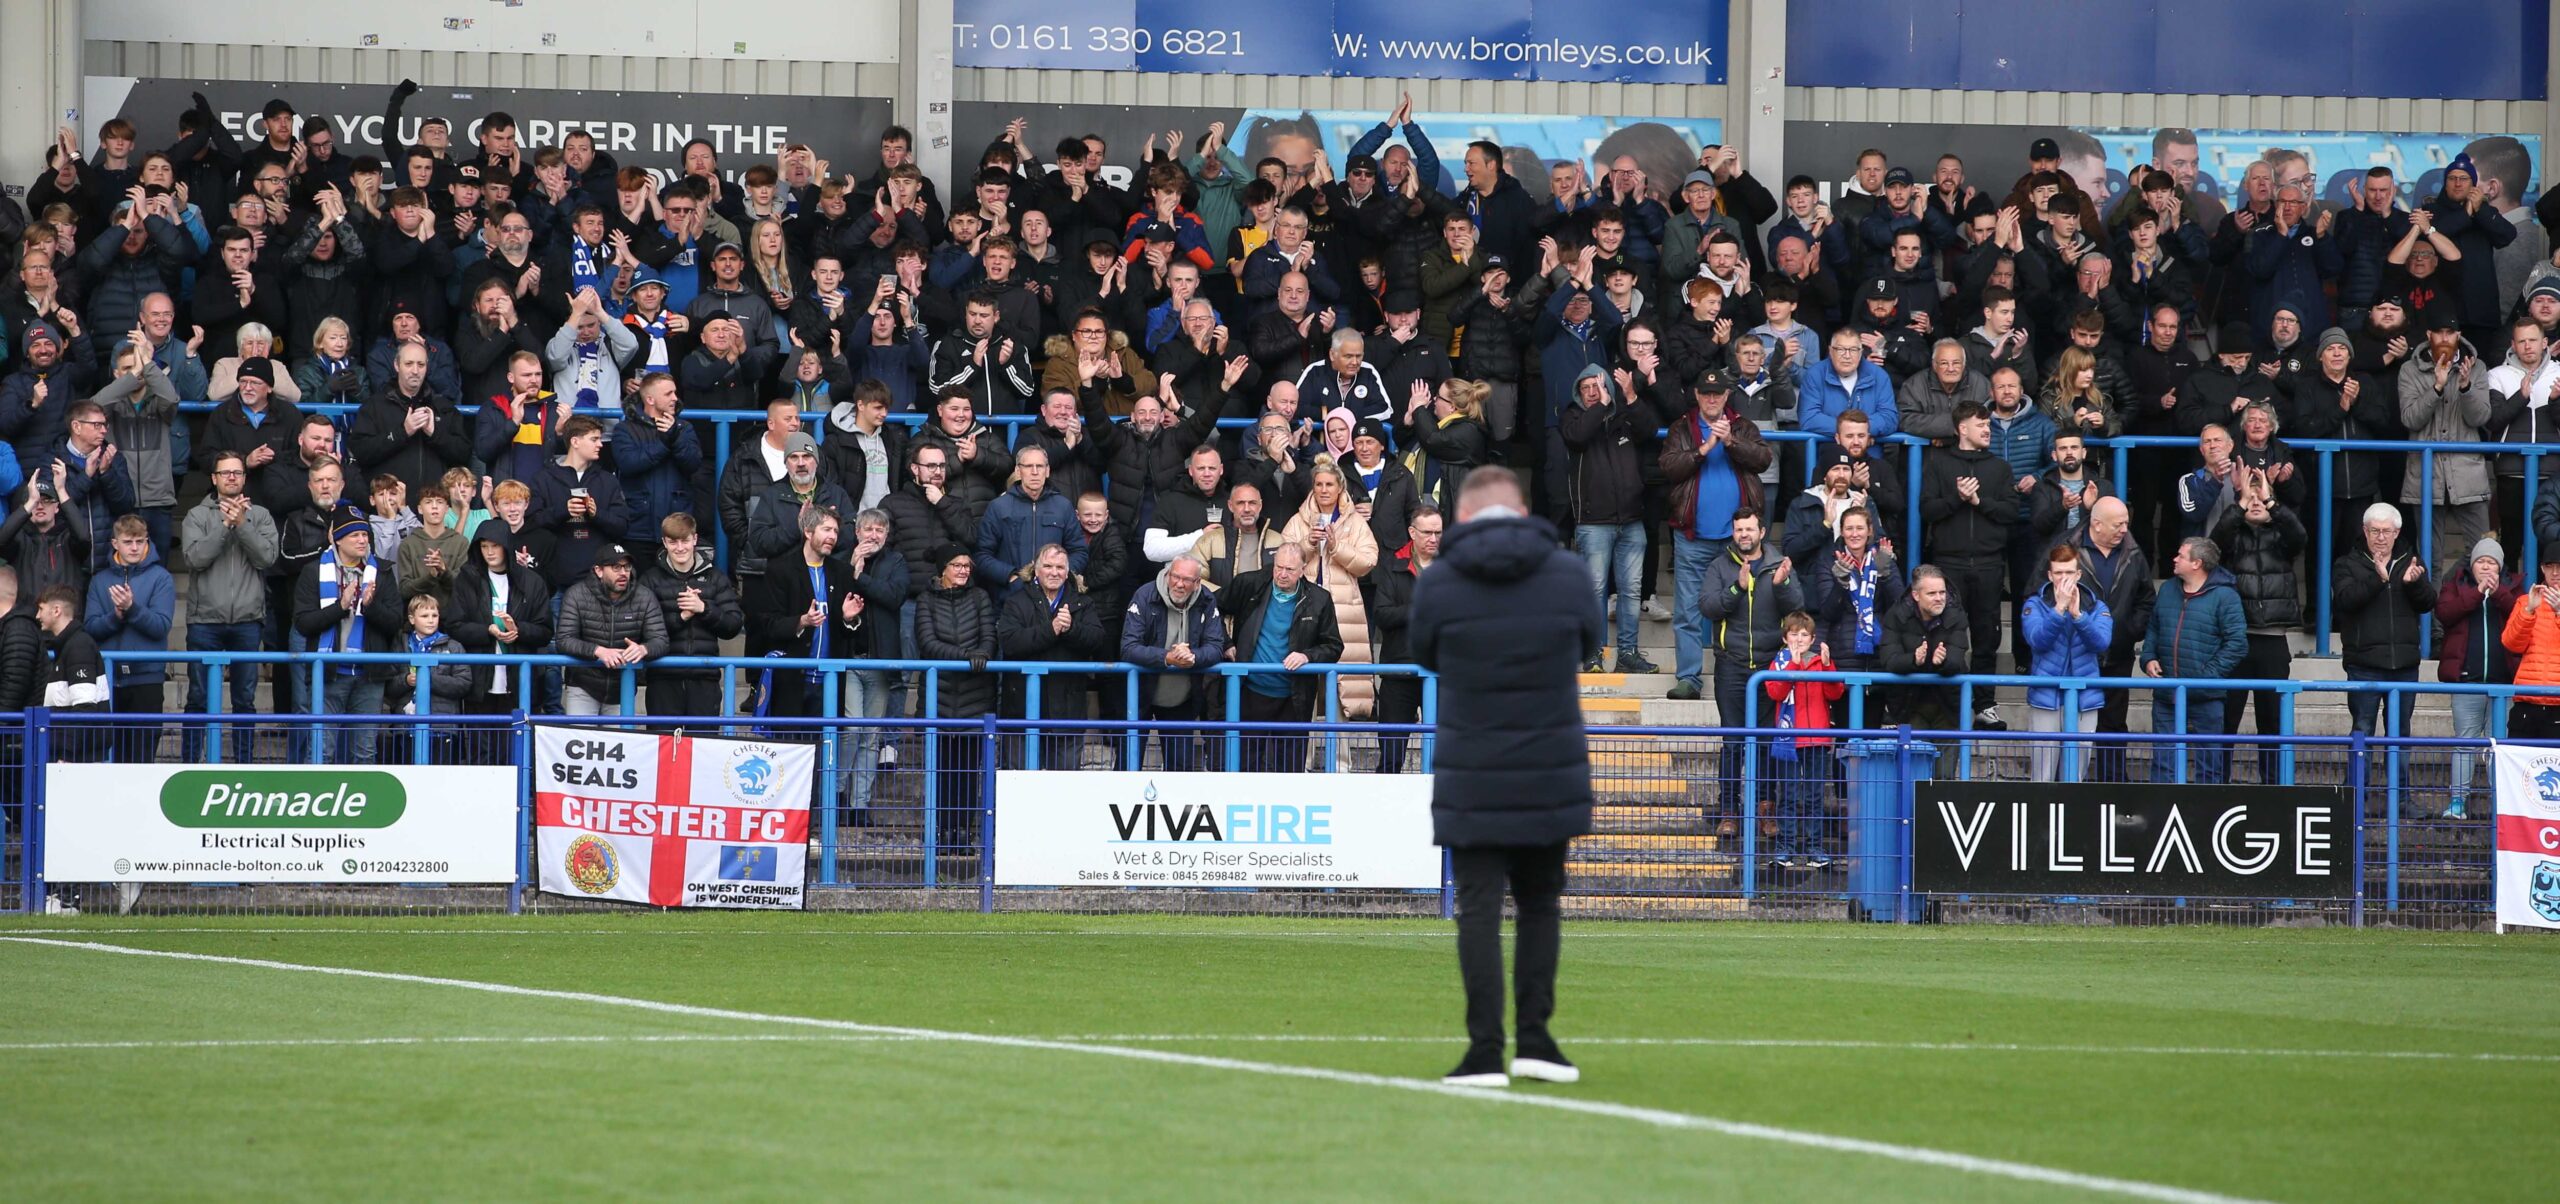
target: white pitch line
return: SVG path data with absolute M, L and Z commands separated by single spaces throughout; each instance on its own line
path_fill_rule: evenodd
M 403 1036 L 352 1038 L 203 1039 L 195 1040 L 0 1042 L 0 1052 L 16 1052 L 225 1049 L 239 1048 L 468 1046 L 479 1045 L 540 1045 L 845 1042 L 850 1043 L 914 1041 L 922 1038 L 876 1034 L 627 1034 L 623 1035 Z
M 2241 1197 L 1960 1153 L 1560 1095 L 1455 1087 L 1431 1080 L 1191 1054 L 1129 1046 L 871 1024 L 827 1018 L 753 1012 L 619 996 L 382 971 L 128 947 L 106 943 L 0 936 L 0 941 L 117 955 L 208 963 L 478 991 L 492 994 L 619 1007 L 664 1014 L 747 1023 L 775 1024 L 1006 1048 L 1065 1052 L 1168 1065 L 1395 1090 L 1487 1103 L 1538 1108 L 1828 1151 L 2089 1192 L 2182 1204 L 2247 1204 Z
M 2560 1054 L 2402 1050 L 2359 1051 L 2338 1049 L 2042 1044 L 1983 1042 L 1902 1042 L 1801 1038 L 1635 1037 L 1564 1037 L 1564 1043 L 1579 1046 L 1689 1047 L 1907 1052 L 2004 1053 L 2089 1055 L 2409 1060 L 2460 1062 L 2560 1063 Z M 1280 1034 L 1087 1034 L 1052 1037 L 1056 1040 L 1103 1043 L 1437 1044 L 1452 1040 L 1447 1036 Z
M 1568 1039 L 1576 1047 L 1681 1047 L 1909 1052 L 2061 1054 L 2075 1055 L 2404 1060 L 2503 1063 L 2560 1063 L 2560 1054 L 2392 1050 L 2370 1051 L 2291 1048 L 2201 1047 L 1939 1042 L 1894 1042 L 1830 1039 L 1589 1036 Z M 245 1048 L 726 1043 L 885 1042 L 936 1040 L 940 1037 L 859 1033 L 789 1034 L 466 1035 L 329 1038 L 230 1038 L 111 1041 L 0 1042 L 0 1052 L 226 1049 Z M 1449 1044 L 1449 1035 L 1195 1034 L 1060 1034 L 1030 1039 L 1081 1044 Z

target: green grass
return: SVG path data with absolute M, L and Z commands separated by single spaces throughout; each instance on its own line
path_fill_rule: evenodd
M 418 984 L 0 942 L 0 1080 L 14 1089 L 0 1144 L 0 1184 L 11 1198 L 606 1198 L 1414 1199 L 1462 1197 L 2009 1200 L 2089 1196 L 2074 1188 L 1630 1119 L 1069 1050 L 913 1040 Z M 2529 938 L 2344 931 L 1892 929 L 1830 925 L 1569 923 L 1557 1030 L 1585 1082 L 1511 1090 L 1706 1116 L 2243 1197 L 2295 1200 L 2489 1199 L 2543 1194 L 2535 1141 L 2560 1093 L 2560 943 Z M 1462 1052 L 1452 944 L 1445 924 L 1397 921 L 937 915 L 614 915 L 516 918 L 36 920 L 0 924 L 0 933 L 461 979 L 869 1024 L 1058 1038 L 1406 1078 L 1436 1078 Z M 484 1037 L 487 1043 L 169 1047 L 165 1042 Z M 1631 1038 L 1759 1039 L 1867 1045 L 1632 1044 Z M 2310 1052 L 2530 1055 L 2517 1060 L 2306 1055 Z M 30 1048 L 64 1042 L 144 1042 L 131 1048 Z

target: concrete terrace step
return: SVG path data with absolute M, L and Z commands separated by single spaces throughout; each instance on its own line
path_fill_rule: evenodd
M 1640 834 L 1696 832 L 1703 830 L 1706 822 L 1704 805 L 1601 804 L 1594 807 L 1594 831 L 1605 834 Z
M 1571 882 L 1571 891 L 1560 901 L 1563 913 L 1570 916 L 1620 918 L 1688 918 L 1738 915 L 1747 911 L 1749 904 L 1737 897 L 1713 897 L 1703 898 L 1656 895 L 1586 893 L 1584 883 Z

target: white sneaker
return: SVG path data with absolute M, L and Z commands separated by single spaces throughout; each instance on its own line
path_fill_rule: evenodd
M 1507 1088 L 1510 1084 L 1510 1076 L 1499 1072 L 1486 1072 L 1469 1074 L 1448 1074 L 1441 1080 L 1444 1085 L 1475 1088 Z
M 1561 1084 L 1577 1083 L 1579 1079 L 1579 1068 L 1571 1064 L 1524 1057 L 1515 1057 L 1510 1064 L 1510 1075 L 1521 1079 Z
M 66 902 L 58 895 L 47 895 L 43 913 L 50 915 L 75 916 L 81 914 L 79 908 Z
M 884 743 L 880 749 L 876 761 L 877 767 L 881 769 L 894 769 L 898 763 L 897 746 L 893 743 Z
M 1642 617 L 1648 620 L 1666 622 L 1670 621 L 1675 617 L 1660 601 L 1658 597 L 1644 601 L 1642 608 Z

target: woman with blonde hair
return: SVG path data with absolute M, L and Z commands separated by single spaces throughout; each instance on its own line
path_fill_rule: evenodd
M 1436 390 L 1427 381 L 1415 381 L 1404 416 L 1405 465 L 1414 476 L 1420 501 L 1450 511 L 1469 471 L 1491 460 L 1491 434 L 1483 410 L 1492 387 L 1486 382 L 1454 378 L 1440 382 Z
M 788 315 L 796 297 L 808 291 L 799 266 L 792 261 L 783 223 L 771 217 L 754 222 L 748 241 L 749 268 L 754 278 L 749 284 L 763 293 L 771 303 L 777 323 L 776 335 L 787 344 L 790 331 Z
M 293 394 L 289 399 L 298 402 L 303 396 L 318 401 L 360 404 L 370 393 L 363 362 L 356 358 L 352 330 L 344 320 L 334 316 L 322 319 L 313 330 L 308 356 L 297 364 L 289 381 L 278 377 L 279 392 L 290 386 Z
M 230 400 L 238 395 L 238 372 L 244 362 L 254 359 L 267 360 L 275 396 L 292 403 L 301 403 L 303 391 L 292 375 L 290 366 L 275 354 L 279 350 L 273 331 L 261 322 L 247 322 L 238 328 L 235 343 L 240 354 L 218 360 L 211 370 L 208 399 L 217 402 Z
M 1309 494 L 1282 532 L 1283 541 L 1303 549 L 1307 577 L 1327 590 L 1334 603 L 1343 647 L 1341 663 L 1376 663 L 1360 582 L 1375 566 L 1380 555 L 1374 535 L 1354 507 L 1343 472 L 1330 458 L 1319 457 L 1310 469 Z M 1345 720 L 1367 718 L 1374 709 L 1375 678 L 1342 676 L 1340 680 L 1341 717 Z
M 2058 432 L 2077 433 L 2089 438 L 2110 437 L 2119 432 L 2120 420 L 2114 402 L 2097 386 L 2097 358 L 2089 351 L 2074 345 L 2062 350 L 2054 370 L 2045 383 L 2043 403 Z

